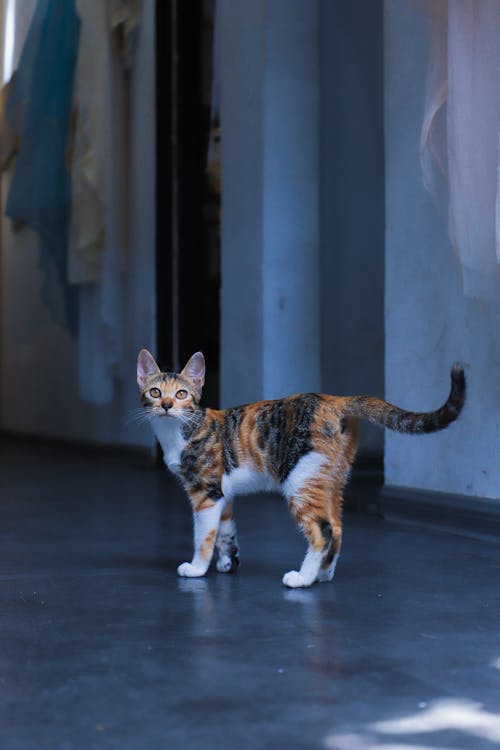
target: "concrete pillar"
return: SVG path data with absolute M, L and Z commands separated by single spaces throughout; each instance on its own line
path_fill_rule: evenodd
M 221 402 L 223 406 L 263 398 L 273 398 L 299 391 L 320 390 L 318 242 L 318 3 L 293 0 L 221 0 L 221 66 L 222 186 Z
M 262 92 L 264 57 L 265 0 L 220 0 L 220 38 L 221 50 L 220 93 L 221 120 L 223 132 L 221 149 L 223 184 L 222 190 L 221 295 L 221 355 L 220 370 L 221 406 L 227 406 L 255 400 L 262 396 L 262 183 Z

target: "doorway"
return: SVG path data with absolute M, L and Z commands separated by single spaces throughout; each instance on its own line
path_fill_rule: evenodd
M 219 404 L 220 256 L 220 196 L 208 181 L 206 167 L 209 136 L 212 69 L 212 44 L 214 20 L 214 0 L 193 0 L 187 3 L 176 0 L 156 0 L 157 152 L 156 193 L 156 254 L 157 352 L 161 368 L 178 371 L 195 351 L 202 350 L 208 363 L 204 402 L 215 407 Z

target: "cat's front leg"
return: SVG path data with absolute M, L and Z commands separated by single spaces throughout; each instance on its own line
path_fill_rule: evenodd
M 191 563 L 185 562 L 178 566 L 177 571 L 178 575 L 184 577 L 199 577 L 204 575 L 207 571 L 212 558 L 220 522 L 222 512 L 224 508 L 224 502 L 222 499 L 214 502 L 207 502 L 200 510 L 195 510 L 193 515 L 194 525 L 194 554 Z

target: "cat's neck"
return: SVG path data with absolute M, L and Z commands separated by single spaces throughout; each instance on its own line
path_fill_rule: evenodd
M 181 455 L 187 441 L 182 432 L 182 423 L 178 420 L 168 417 L 155 417 L 152 421 L 153 430 L 163 451 L 164 462 L 172 472 L 178 473 L 181 462 Z
M 178 473 L 180 467 L 182 451 L 189 440 L 199 429 L 205 417 L 205 410 L 200 407 L 197 410 L 189 414 L 189 418 L 185 421 L 171 417 L 155 417 L 152 421 L 152 426 L 156 437 L 162 448 L 165 463 L 172 472 Z

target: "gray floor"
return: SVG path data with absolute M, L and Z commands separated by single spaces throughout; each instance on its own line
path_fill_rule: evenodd
M 422 748 L 492 748 L 500 746 L 500 658 L 499 547 L 493 544 L 391 524 L 359 513 L 346 512 L 345 543 L 335 582 L 305 590 L 285 591 L 280 582 L 282 573 L 300 563 L 304 545 L 277 496 L 242 498 L 237 506 L 243 561 L 237 577 L 211 573 L 204 580 L 177 579 L 175 565 L 190 557 L 190 518 L 186 501 L 171 478 L 136 461 L 3 441 L 0 445 L 0 747 L 4 750 L 91 750 L 98 747 L 137 750 L 236 748 L 329 748 L 335 750 L 418 750 Z M 353 484 L 351 494 L 371 492 L 370 486 Z

